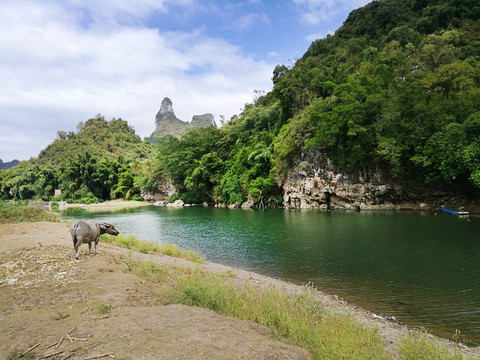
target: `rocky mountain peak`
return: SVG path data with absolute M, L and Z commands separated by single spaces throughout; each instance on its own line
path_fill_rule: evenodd
M 211 113 L 207 113 L 203 115 L 194 115 L 190 123 L 191 126 L 204 127 L 215 125 L 215 122 L 214 117 Z
M 155 120 L 155 124 L 157 127 L 160 123 L 164 122 L 173 121 L 179 120 L 174 113 L 172 101 L 167 97 L 165 97 L 162 102 L 161 105 L 160 109 L 156 115 Z
M 194 115 L 190 123 L 185 122 L 177 118 L 174 112 L 172 102 L 167 96 L 162 101 L 160 109 L 156 115 L 155 120 L 156 128 L 150 136 L 150 140 L 155 144 L 160 137 L 167 135 L 179 137 L 191 129 L 215 125 L 214 117 L 210 112 L 202 115 Z

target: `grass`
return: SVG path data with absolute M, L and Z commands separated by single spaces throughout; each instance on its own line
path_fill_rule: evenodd
M 100 304 L 99 304 L 98 308 L 100 312 L 100 313 L 105 314 L 110 314 L 112 310 L 112 305 L 108 304 L 104 304 L 102 303 Z
M 461 351 L 449 346 L 437 339 L 423 332 L 416 331 L 407 335 L 401 340 L 399 345 L 403 360 L 452 360 L 475 359 L 471 357 L 464 357 Z
M 29 222 L 47 221 L 54 222 L 59 222 L 58 218 L 55 215 L 51 214 L 40 208 L 17 204 L 8 203 L 4 202 L 0 202 L 0 224 L 10 223 Z
M 133 236 L 125 236 L 121 235 L 115 236 L 104 234 L 101 239 L 107 243 L 116 245 L 148 254 L 153 253 L 162 254 L 185 259 L 197 263 L 201 263 L 205 262 L 205 258 L 195 251 L 179 249 L 175 244 L 159 244 L 148 241 L 140 240 Z
M 302 294 L 290 295 L 273 287 L 263 290 L 248 285 L 239 288 L 225 282 L 225 278 L 196 271 L 190 275 L 181 278 L 175 286 L 176 290 L 175 300 L 181 304 L 205 307 L 213 310 L 223 315 L 231 316 L 241 319 L 254 321 L 271 329 L 273 334 L 289 343 L 299 346 L 310 352 L 315 359 L 388 359 L 384 343 L 377 328 L 364 326 L 354 319 L 353 315 L 333 312 L 316 300 L 307 288 Z
M 126 264 L 127 270 L 145 278 L 148 278 L 156 282 L 160 282 L 164 281 L 166 277 L 171 273 L 166 267 L 162 266 L 150 261 L 142 261 L 136 257 L 136 259 L 127 261 Z

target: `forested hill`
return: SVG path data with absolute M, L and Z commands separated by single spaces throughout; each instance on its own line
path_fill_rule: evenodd
M 142 141 L 126 121 L 119 119 L 106 120 L 99 115 L 78 125 L 77 132 L 58 131 L 57 139 L 40 152 L 38 158 L 33 158 L 28 161 L 23 161 L 11 169 L 0 171 L 0 199 L 37 199 L 87 203 L 119 198 L 134 199 L 139 199 L 140 188 L 135 185 L 135 172 L 142 162 L 154 152 L 154 147 L 149 142 Z M 54 196 L 54 190 L 60 190 L 60 194 Z
M 281 184 L 294 165 L 302 162 L 302 154 L 309 149 L 323 152 L 342 168 L 359 168 L 377 164 L 398 181 L 420 184 L 434 179 L 447 183 L 460 180 L 474 189 L 480 186 L 480 3 L 476 0 L 384 0 L 373 2 L 352 12 L 334 35 L 315 41 L 292 68 L 280 64 L 273 71 L 273 90 L 245 107 L 239 118 L 231 121 L 218 132 L 212 131 L 199 136 L 159 142 L 164 155 L 159 156 L 151 174 L 169 176 L 187 194 L 199 194 L 231 203 L 244 201 L 249 195 L 259 201 L 281 195 Z
M 135 130 L 125 121 L 121 119 L 113 119 L 107 122 L 101 114 L 88 120 L 84 123 L 79 123 L 77 127 L 78 132 L 73 132 L 57 131 L 57 138 L 53 142 L 40 152 L 37 163 L 50 163 L 54 165 L 59 165 L 75 157 L 80 154 L 87 152 L 92 156 L 99 159 L 107 160 L 116 160 L 120 154 L 123 158 L 132 160 L 145 158 L 151 154 L 154 148 L 146 142 L 143 142 L 139 136 L 135 134 Z
M 427 0 L 388 0 L 374 2 L 351 13 L 335 35 L 315 41 L 291 70 L 281 67 L 275 69 L 272 99 L 279 99 L 286 119 L 290 119 L 276 143 L 276 163 L 283 166 L 304 147 L 325 150 L 344 166 L 361 165 L 374 161 L 387 164 L 394 175 L 419 181 L 437 177 L 449 182 L 460 176 L 468 176 L 473 184 L 480 187 L 480 144 L 478 136 L 480 129 L 480 5 L 479 1 Z

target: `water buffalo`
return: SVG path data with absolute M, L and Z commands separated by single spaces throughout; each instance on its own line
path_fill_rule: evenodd
M 70 230 L 72 239 L 74 244 L 75 256 L 78 261 L 79 255 L 78 249 L 82 243 L 88 243 L 89 247 L 88 253 L 91 254 L 91 246 L 92 242 L 95 242 L 95 254 L 98 254 L 97 247 L 99 241 L 100 235 L 105 233 L 110 234 L 115 236 L 119 234 L 112 224 L 104 223 L 106 222 L 98 223 L 97 221 L 91 220 L 85 221 L 79 220 L 72 226 Z

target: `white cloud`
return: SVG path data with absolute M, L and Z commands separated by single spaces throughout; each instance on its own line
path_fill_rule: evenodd
M 171 1 L 87 1 L 72 0 L 58 4 L 51 1 L 13 1 L 0 3 L 0 76 L 2 83 L 0 90 L 0 158 L 6 161 L 16 158 L 25 159 L 35 155 L 53 140 L 58 130 L 74 130 L 77 123 L 101 113 L 107 118 L 120 117 L 128 121 L 142 137 L 147 136 L 154 130 L 154 117 L 164 96 L 172 98 L 175 112 L 179 118 L 189 121 L 194 114 L 213 113 L 217 119 L 221 113 L 228 119 L 239 112 L 245 103 L 251 101 L 253 89 L 269 89 L 271 73 L 274 66 L 261 61 L 256 61 L 242 53 L 241 49 L 221 39 L 208 37 L 200 30 L 188 32 L 163 32 L 142 26 L 137 22 L 153 11 L 167 11 Z M 110 26 L 92 21 L 85 27 L 85 18 L 93 19 L 106 18 L 110 10 L 122 14 L 130 20 L 123 24 L 113 16 L 109 17 Z M 185 0 L 174 5 L 190 4 Z
M 328 22 L 334 17 L 357 8 L 365 5 L 372 0 L 292 0 L 295 5 L 296 5 L 300 15 L 301 21 L 309 25 L 317 26 L 323 22 Z
M 249 29 L 255 26 L 260 24 L 264 24 L 269 25 L 270 21 L 268 17 L 265 13 L 252 13 L 242 16 L 234 22 L 234 27 L 239 30 L 244 30 Z

